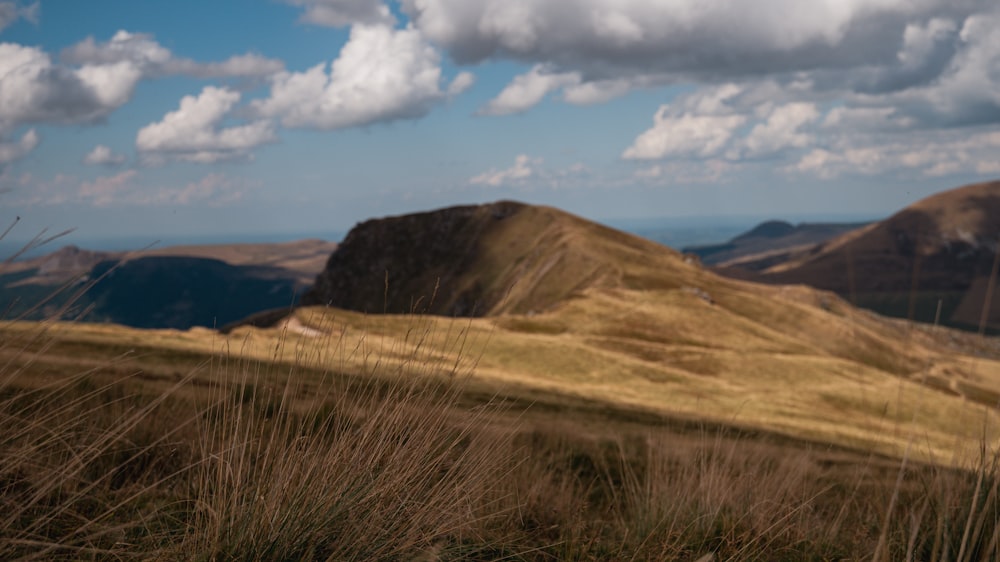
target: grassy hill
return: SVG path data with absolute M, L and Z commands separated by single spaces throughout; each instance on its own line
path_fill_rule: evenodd
M 506 204 L 462 209 L 452 223 L 433 214 L 372 224 L 329 259 L 323 298 L 348 298 L 331 272 L 348 271 L 351 283 L 377 282 L 375 291 L 359 293 L 362 311 L 390 295 L 386 309 L 425 307 L 452 315 L 372 314 L 320 305 L 300 308 L 268 328 L 239 326 L 224 334 L 209 330 L 136 330 L 113 325 L 10 323 L 0 326 L 0 411 L 15 429 L 1 440 L 0 491 L 9 515 L 0 554 L 122 556 L 138 552 L 137 558 L 522 560 L 715 559 L 989 559 L 998 549 L 996 438 L 1000 414 L 1000 347 L 994 339 L 888 319 L 855 308 L 833 293 L 800 286 L 768 286 L 724 278 L 669 249 L 550 208 Z M 406 235 L 405 225 L 439 225 L 439 231 Z M 455 252 L 433 242 L 446 232 L 456 236 Z M 414 256 L 411 262 L 385 273 L 394 255 Z M 413 282 L 393 292 L 393 281 L 403 274 Z
M 886 219 L 840 236 L 810 250 L 770 264 L 761 271 L 749 273 L 738 267 L 722 272 L 764 282 L 780 284 L 799 283 L 834 291 L 862 306 L 884 314 L 930 322 L 938 315 L 937 302 L 942 302 L 940 322 L 967 329 L 978 328 L 1000 236 L 1000 180 L 966 186 L 937 194 L 913 204 Z M 1000 304 L 994 301 L 987 315 L 987 327 L 1000 329 Z

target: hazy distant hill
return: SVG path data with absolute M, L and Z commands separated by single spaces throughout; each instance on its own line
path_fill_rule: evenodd
M 665 246 L 585 220 L 556 209 L 513 202 L 500 202 L 486 205 L 453 207 L 429 212 L 366 221 L 352 229 L 327 264 L 312 290 L 303 297 L 302 304 L 322 304 L 356 311 L 401 313 L 413 310 L 453 316 L 482 316 L 505 312 L 522 313 L 539 312 L 589 288 L 655 285 L 662 288 L 680 287 L 683 283 L 672 269 L 664 266 L 655 276 L 633 277 L 628 266 L 633 263 L 682 262 L 681 255 Z
M 292 306 L 320 270 L 336 244 L 319 240 L 305 240 L 290 243 L 183 246 L 151 249 L 139 252 L 93 252 L 69 245 L 43 257 L 0 265 L 0 296 L 6 317 L 47 318 L 59 314 L 70 300 L 74 304 L 64 315 L 89 321 L 112 322 L 136 327 L 185 329 L 194 326 L 220 326 L 266 309 Z
M 1000 180 L 962 187 L 934 195 L 907 207 L 887 219 L 841 235 L 808 251 L 770 264 L 753 274 L 731 263 L 720 272 L 772 283 L 802 283 L 836 292 L 854 300 L 860 305 L 885 314 L 903 317 L 911 315 L 922 321 L 934 321 L 938 300 L 942 303 L 941 322 L 968 328 L 978 326 L 1000 235 Z M 989 327 L 1000 330 L 1000 303 L 994 298 L 988 317 Z
M 868 223 L 802 223 L 795 225 L 778 219 L 764 222 L 724 243 L 711 245 L 687 247 L 682 251 L 698 255 L 705 264 L 726 266 L 735 265 L 752 270 L 764 269 L 776 263 L 786 261 L 812 249 L 815 245 L 865 225 Z

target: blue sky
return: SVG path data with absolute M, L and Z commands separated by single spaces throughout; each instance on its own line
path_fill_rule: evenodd
M 21 217 L 20 238 L 44 228 L 76 228 L 83 238 L 186 236 L 343 231 L 365 218 L 503 198 L 553 205 L 599 220 L 653 217 L 883 215 L 936 191 L 1000 176 L 1000 15 L 995 0 L 763 0 L 754 3 L 720 0 L 275 0 L 27 2 L 0 0 L 0 222 Z

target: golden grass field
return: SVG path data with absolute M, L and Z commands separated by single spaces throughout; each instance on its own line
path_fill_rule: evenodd
M 798 286 L 766 286 L 721 278 L 670 250 L 602 227 L 547 221 L 545 251 L 510 263 L 537 263 L 487 318 L 452 318 L 424 315 L 373 315 L 324 307 L 297 308 L 270 328 L 239 326 L 226 333 L 209 330 L 138 330 L 105 324 L 7 322 L 0 326 L 0 468 L 0 559 L 388 560 L 993 560 L 1000 554 L 1000 473 L 996 446 L 1000 392 L 1000 350 L 995 339 L 887 319 L 855 309 L 833 294 Z M 500 279 L 509 274 L 497 257 L 483 270 Z

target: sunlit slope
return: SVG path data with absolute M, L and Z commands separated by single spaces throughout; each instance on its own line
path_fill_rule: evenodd
M 334 367 L 358 369 L 364 361 L 427 361 L 443 373 L 451 366 L 475 363 L 474 378 L 492 383 L 501 395 L 509 383 L 543 394 L 552 391 L 674 415 L 782 432 L 793 436 L 900 454 L 911 436 L 921 456 L 949 463 L 958 445 L 975 447 L 985 429 L 991 436 L 999 421 L 994 407 L 1000 394 L 1000 362 L 954 353 L 923 331 L 914 331 L 854 310 L 834 298 L 797 288 L 770 290 L 718 282 L 703 288 L 715 301 L 711 305 L 685 288 L 645 291 L 619 289 L 590 291 L 554 310 L 533 316 L 505 315 L 496 318 L 453 320 L 435 317 L 376 316 L 316 307 L 297 311 L 283 334 L 296 344 L 285 348 Z M 255 353 L 266 354 L 281 336 L 282 329 L 243 331 L 230 336 L 253 342 Z

